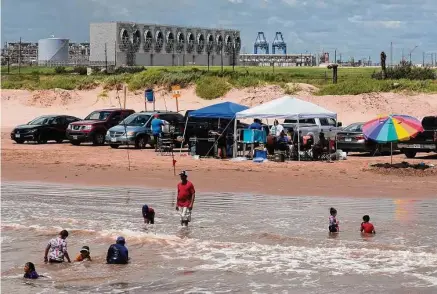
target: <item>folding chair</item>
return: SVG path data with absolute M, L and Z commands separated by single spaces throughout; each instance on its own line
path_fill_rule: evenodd
M 174 146 L 173 141 L 171 138 L 166 138 L 162 137 L 158 139 L 158 151 L 159 151 L 161 156 L 167 156 L 172 155 Z

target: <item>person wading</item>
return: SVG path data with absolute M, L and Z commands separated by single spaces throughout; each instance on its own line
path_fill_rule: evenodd
M 188 175 L 186 171 L 182 171 L 179 175 L 180 175 L 181 181 L 177 187 L 177 193 L 176 210 L 178 210 L 180 214 L 181 220 L 181 226 L 188 226 L 188 224 L 191 220 L 191 213 L 193 206 L 195 198 L 195 190 L 194 186 L 191 182 L 187 180 Z
M 66 230 L 62 230 L 57 238 L 54 238 L 50 240 L 45 250 L 44 261 L 44 262 L 55 263 L 60 263 L 64 262 L 64 257 L 66 258 L 68 262 L 71 262 L 67 250 L 67 245 L 66 238 L 68 237 L 68 233 Z M 49 254 L 49 259 L 48 257 Z

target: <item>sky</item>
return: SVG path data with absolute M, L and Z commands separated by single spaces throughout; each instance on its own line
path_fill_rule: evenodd
M 347 60 L 354 56 L 355 60 L 371 57 L 372 61 L 377 62 L 381 51 L 386 51 L 388 63 L 390 59 L 390 42 L 393 42 L 393 60 L 400 60 L 403 50 L 406 57 L 414 47 L 412 54 L 413 61 L 422 63 L 423 52 L 428 60 L 431 52 L 437 53 L 437 0 L 263 0 L 68 0 L 1 0 L 1 43 L 17 41 L 20 37 L 26 41 L 33 41 L 53 35 L 79 42 L 89 41 L 89 22 L 128 21 L 143 23 L 151 23 L 237 29 L 241 32 L 242 50 L 247 53 L 253 53 L 253 44 L 259 32 L 264 32 L 268 42 L 272 42 L 277 31 L 282 32 L 287 46 L 287 53 L 314 53 L 329 52 L 332 60 L 336 49 L 338 59 Z

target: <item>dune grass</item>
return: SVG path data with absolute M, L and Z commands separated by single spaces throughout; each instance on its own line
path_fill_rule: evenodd
M 91 89 L 101 85 L 106 90 L 114 89 L 124 84 L 128 85 L 129 90 L 142 90 L 156 86 L 170 87 L 177 84 L 183 88 L 192 84 L 196 85 L 196 94 L 206 99 L 212 99 L 223 96 L 233 87 L 238 88 L 253 87 L 265 85 L 280 85 L 290 94 L 294 94 L 298 91 L 298 87 L 283 86 L 298 83 L 305 83 L 313 85 L 319 88 L 318 95 L 334 95 L 357 94 L 373 92 L 407 91 L 416 92 L 437 93 L 437 82 L 433 80 L 418 81 L 404 80 L 380 80 L 372 79 L 372 74 L 380 70 L 376 68 L 338 68 L 338 84 L 332 84 L 332 73 L 330 69 L 315 67 L 275 67 L 274 72 L 272 67 L 251 67 L 237 66 L 233 72 L 232 67 L 224 67 L 223 72 L 220 66 L 210 67 L 209 72 L 207 67 L 176 66 L 172 67 L 151 67 L 139 73 L 128 73 L 107 75 L 100 73 L 87 76 L 83 76 L 76 74 L 71 74 L 73 68 L 68 68 L 67 74 L 56 74 L 55 68 L 36 67 L 22 67 L 19 75 L 17 68 L 11 68 L 10 74 L 7 74 L 7 68 L 2 66 L 1 89 L 27 89 L 31 90 L 59 88 L 68 90 L 77 89 Z

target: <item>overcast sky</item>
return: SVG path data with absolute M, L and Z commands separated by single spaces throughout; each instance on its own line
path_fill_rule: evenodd
M 1 32 L 2 42 L 18 40 L 20 36 L 26 41 L 33 41 L 53 35 L 76 41 L 89 41 L 89 22 L 120 21 L 127 21 L 209 27 L 235 28 L 241 31 L 243 49 L 248 53 L 253 53 L 253 44 L 259 31 L 263 31 L 271 44 L 277 31 L 281 31 L 288 46 L 288 53 L 319 52 L 323 49 L 333 54 L 335 48 L 343 60 L 353 56 L 357 59 L 370 56 L 375 62 L 381 50 L 385 50 L 389 56 L 391 40 L 393 43 L 394 59 L 400 59 L 403 47 L 406 56 L 417 45 L 412 57 L 418 62 L 422 62 L 422 52 L 437 52 L 437 0 L 251 0 L 67 0 L 1 0 Z

